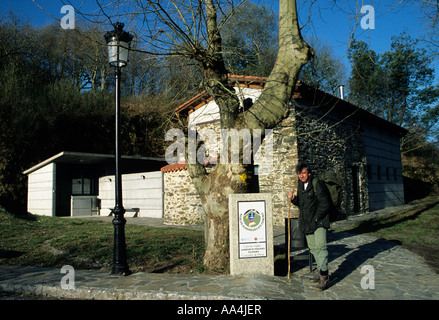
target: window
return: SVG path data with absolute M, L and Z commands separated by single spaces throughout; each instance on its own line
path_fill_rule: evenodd
M 72 179 L 72 195 L 96 195 L 98 194 L 97 185 L 97 179 L 95 179 L 87 178 L 83 176 L 81 177 Z

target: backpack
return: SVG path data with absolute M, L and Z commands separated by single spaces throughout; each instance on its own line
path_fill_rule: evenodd
M 328 190 L 330 198 L 332 203 L 335 208 L 339 208 L 341 204 L 341 191 L 345 184 L 343 180 L 337 175 L 332 171 L 326 171 L 318 176 L 317 178 L 312 180 L 314 190 L 316 190 L 317 181 L 320 180 L 324 182 Z

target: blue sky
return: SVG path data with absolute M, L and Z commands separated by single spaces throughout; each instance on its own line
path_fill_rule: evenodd
M 333 7 L 333 0 L 320 0 L 313 5 L 312 16 L 312 25 L 306 25 L 306 33 L 311 33 L 332 47 L 336 56 L 343 61 L 349 71 L 346 55 L 349 38 L 355 28 L 355 38 L 369 43 L 370 48 L 381 54 L 390 49 L 391 37 L 398 35 L 405 30 L 414 38 L 421 38 L 425 32 L 425 25 L 421 22 L 422 15 L 417 7 L 402 4 L 394 8 L 383 3 L 391 4 L 401 2 L 396 0 L 384 0 L 376 3 L 370 0 L 357 1 L 351 0 L 338 0 L 339 7 Z M 39 8 L 30 0 L 0 0 L 0 14 L 7 13 L 10 9 L 29 21 L 36 26 L 42 26 L 55 22 L 54 17 L 60 19 L 65 15 L 60 12 L 65 1 L 59 0 L 34 0 L 48 12 L 48 14 Z M 363 30 L 360 25 L 361 18 L 366 15 L 359 13 L 361 5 L 373 5 L 375 17 L 375 29 Z M 84 5 L 83 9 L 89 11 L 97 8 L 95 0 L 73 0 L 72 3 L 76 5 Z M 278 1 L 270 0 L 260 0 L 254 2 L 267 5 L 278 11 Z M 309 7 L 305 7 L 299 14 L 302 22 L 308 18 Z M 437 60 L 434 65 L 436 72 L 436 79 L 439 79 L 439 64 Z M 354 20 L 355 12 L 358 12 L 358 21 Z M 305 6 L 309 1 L 298 1 L 299 5 L 305 2 Z
M 382 4 L 377 4 L 373 1 L 367 0 L 361 1 L 346 0 L 337 2 L 344 3 L 349 3 L 350 7 L 346 6 L 339 8 L 332 8 L 332 1 L 318 1 L 319 5 L 313 12 L 313 32 L 318 38 L 322 39 L 332 47 L 336 53 L 338 57 L 343 57 L 346 53 L 349 39 L 355 29 L 355 39 L 361 40 L 369 44 L 370 48 L 379 53 L 383 53 L 390 49 L 391 40 L 392 36 L 396 36 L 405 31 L 414 38 L 421 38 L 425 33 L 425 25 L 422 20 L 423 16 L 418 7 L 414 6 L 405 5 L 403 1 L 388 0 L 378 1 Z M 364 14 L 360 13 L 361 4 L 367 5 L 372 5 L 374 10 L 375 22 L 374 29 L 364 29 L 360 26 L 363 18 L 367 21 L 366 16 L 368 12 Z M 403 4 L 394 7 L 382 3 L 396 3 L 402 2 Z M 307 12 L 302 12 L 302 20 L 306 18 L 308 14 Z M 357 11 L 358 20 L 355 19 Z M 356 5 L 358 1 L 360 4 Z

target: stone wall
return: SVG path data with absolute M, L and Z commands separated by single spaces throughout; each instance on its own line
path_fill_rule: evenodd
M 273 194 L 273 224 L 280 226 L 284 224 L 284 220 L 288 215 L 288 202 L 287 195 L 292 189 L 297 190 L 298 177 L 295 171 L 295 167 L 299 161 L 305 161 L 313 168 L 315 177 L 326 171 L 331 170 L 340 175 L 345 182 L 346 186 L 343 191 L 339 219 L 355 212 L 367 212 L 369 207 L 367 169 L 364 142 L 364 134 L 357 123 L 347 120 L 340 122 L 339 118 L 324 117 L 320 114 L 294 101 L 289 116 L 274 129 L 274 141 L 273 170 L 269 175 L 259 175 L 259 191 Z M 298 210 L 297 206 L 291 206 L 290 211 L 292 217 L 298 217 Z M 354 195 L 353 184 L 357 183 L 357 191 Z M 354 196 L 357 198 L 354 204 Z M 357 178 L 354 182 L 355 174 Z
M 353 170 L 357 171 L 357 182 L 358 211 L 364 212 L 368 210 L 367 171 L 364 143 L 364 134 L 356 123 L 345 121 L 339 124 L 337 118 L 324 117 L 307 109 L 295 102 L 296 106 L 292 106 L 289 116 L 273 129 L 273 150 L 272 163 L 256 162 L 258 174 L 259 193 L 272 193 L 273 213 L 273 224 L 277 226 L 284 226 L 284 220 L 288 215 L 289 202 L 287 196 L 289 191 L 293 189 L 297 190 L 297 183 L 298 179 L 295 168 L 299 160 L 305 160 L 313 167 L 315 176 L 329 169 L 341 175 L 347 186 L 342 195 L 341 218 L 356 211 L 354 207 L 353 180 Z M 182 171 L 165 173 L 165 223 L 172 224 L 201 224 L 203 220 L 203 211 L 200 200 L 187 171 Z M 197 126 L 197 130 L 209 128 L 218 132 L 219 122 L 212 123 Z M 298 208 L 291 205 L 290 212 L 292 217 L 298 217 Z M 263 157 L 266 151 L 264 139 L 262 146 Z
M 295 133 L 295 115 L 292 111 L 287 119 L 282 121 L 280 125 L 273 129 L 273 161 L 272 170 L 266 170 L 267 174 L 263 174 L 258 175 L 259 185 L 259 193 L 272 193 L 273 215 L 273 224 L 276 226 L 283 226 L 286 217 L 288 217 L 288 211 L 289 201 L 287 197 L 288 193 L 293 189 L 297 189 L 297 182 L 298 178 L 295 171 L 295 167 L 298 161 L 298 156 L 297 141 Z M 298 210 L 296 206 L 291 206 L 291 216 L 298 216 Z M 265 166 L 261 164 L 259 164 L 259 172 Z M 265 140 L 263 145 L 265 148 Z
M 174 171 L 169 171 L 164 173 L 164 224 L 173 225 L 198 225 L 203 224 L 204 218 L 204 212 L 201 204 L 201 200 L 189 175 L 188 171 L 185 169 Z
M 254 160 L 257 168 L 258 175 L 253 178 L 258 180 L 254 183 L 259 186 L 259 193 L 272 193 L 273 213 L 273 225 L 284 226 L 284 220 L 288 215 L 288 192 L 293 188 L 297 188 L 297 176 L 295 172 L 295 167 L 298 161 L 297 144 L 294 125 L 295 119 L 293 111 L 289 117 L 281 122 L 277 127 L 273 129 L 273 136 L 264 138 L 261 148 L 261 160 Z M 219 127 L 219 121 L 197 125 L 197 132 L 201 132 L 204 129 L 213 129 L 216 133 L 218 138 L 216 142 L 220 142 L 219 136 L 220 132 Z M 272 139 L 273 147 L 273 152 L 269 154 L 266 145 L 267 139 Z M 291 215 L 298 215 L 298 211 L 297 207 L 291 206 Z M 214 152 L 216 156 L 219 148 L 207 148 Z
M 350 214 L 357 212 L 366 212 L 369 208 L 368 189 L 367 168 L 366 155 L 364 143 L 364 133 L 359 123 L 352 119 L 344 119 L 340 122 L 341 117 L 332 117 L 313 109 L 295 102 L 295 106 L 297 137 L 299 160 L 307 162 L 313 169 L 315 177 L 328 170 L 333 171 L 342 177 L 346 185 L 342 193 L 342 198 L 339 218 L 343 218 Z

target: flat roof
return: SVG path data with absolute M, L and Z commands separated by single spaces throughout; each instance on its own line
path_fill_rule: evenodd
M 75 152 L 63 151 L 47 159 L 28 169 L 22 172 L 25 174 L 29 174 L 49 164 L 54 163 L 79 164 L 99 164 L 110 160 L 115 159 L 115 155 L 107 154 L 99 154 L 89 153 Z M 167 161 L 163 158 L 146 157 L 126 156 L 121 156 L 122 160 L 127 161 L 151 161 L 164 162 Z

